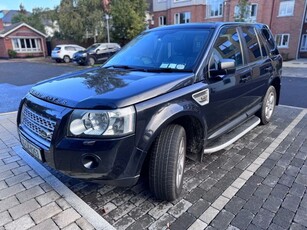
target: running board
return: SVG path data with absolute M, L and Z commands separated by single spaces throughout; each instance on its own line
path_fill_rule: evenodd
M 236 128 L 225 134 L 213 141 L 209 142 L 205 149 L 204 148 L 204 153 L 211 153 L 219 151 L 226 148 L 227 147 L 236 141 L 254 128 L 260 123 L 260 118 L 254 116 L 249 119 L 240 125 Z

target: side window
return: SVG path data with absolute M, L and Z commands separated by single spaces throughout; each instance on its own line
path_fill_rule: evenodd
M 71 46 L 67 46 L 66 48 L 65 46 L 65 50 L 70 51 L 75 51 L 75 48 Z
M 218 37 L 214 45 L 212 55 L 210 59 L 209 68 L 212 70 L 217 69 L 218 63 L 219 63 L 221 59 L 234 59 L 236 64 L 236 68 L 243 65 L 243 59 L 239 35 L 236 27 L 225 27 L 227 28 L 222 28 Z
M 250 27 L 242 27 L 243 36 L 247 45 L 248 52 L 248 56 L 249 62 L 254 62 L 262 59 L 262 56 L 260 47 L 257 36 L 256 31 L 254 27 L 248 26 Z

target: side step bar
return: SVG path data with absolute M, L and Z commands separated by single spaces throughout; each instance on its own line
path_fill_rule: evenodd
M 260 118 L 254 116 L 249 119 L 240 125 L 236 128 L 218 138 L 217 139 L 210 142 L 208 144 L 204 150 L 205 154 L 219 151 L 227 147 L 236 141 L 254 128 L 260 123 Z

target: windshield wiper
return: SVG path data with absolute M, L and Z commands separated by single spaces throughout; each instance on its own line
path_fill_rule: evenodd
M 150 68 L 145 70 L 148 72 L 171 72 L 169 73 L 176 72 L 193 72 L 192 70 L 188 69 L 180 69 L 164 68 Z
M 132 70 L 137 69 L 139 69 L 131 66 L 125 65 L 109 65 L 111 66 L 101 67 L 106 69 L 110 68 L 123 69 L 127 69 L 131 70 L 132 68 Z

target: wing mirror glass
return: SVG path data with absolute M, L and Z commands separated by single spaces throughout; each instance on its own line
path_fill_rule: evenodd
M 236 69 L 235 66 L 235 60 L 233 59 L 221 59 L 219 63 L 218 64 L 218 69 L 212 70 L 210 70 L 210 76 L 213 77 L 221 75 L 232 74 L 234 74 Z

